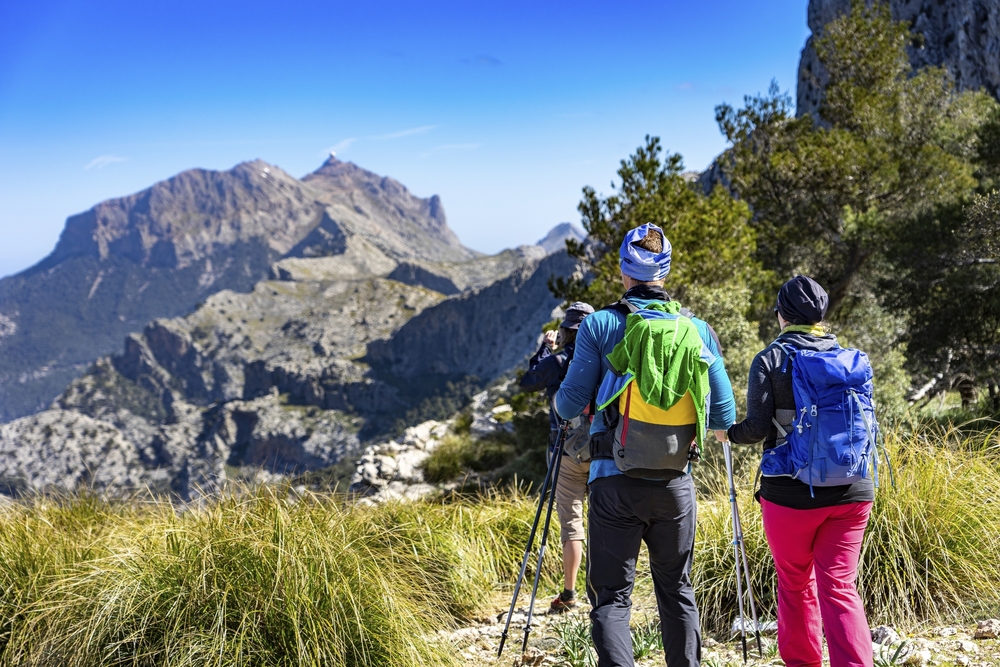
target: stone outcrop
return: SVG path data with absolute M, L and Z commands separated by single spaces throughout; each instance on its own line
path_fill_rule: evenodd
M 140 465 L 139 453 L 117 428 L 107 423 L 78 413 L 66 414 L 58 410 L 48 410 L 23 419 L 13 424 L 0 424 L 0 492 L 15 493 L 52 489 L 68 491 L 84 486 L 100 490 L 111 488 L 137 488 L 156 485 L 161 479 Z
M 461 482 L 452 481 L 439 485 L 428 484 L 425 480 L 422 465 L 431 454 L 452 431 L 456 420 L 443 421 L 430 420 L 406 429 L 401 437 L 365 447 L 350 482 L 349 491 L 362 496 L 361 503 L 378 503 L 390 501 L 413 500 L 461 486 Z M 502 432 L 513 432 L 511 421 L 501 421 L 498 416 L 513 409 L 508 404 L 492 406 L 497 397 L 510 393 L 512 383 L 507 381 L 499 383 L 473 397 L 468 408 L 471 419 L 469 435 L 475 438 L 487 437 Z
M 408 428 L 399 439 L 370 446 L 363 452 L 351 481 L 350 491 L 364 495 L 364 502 L 376 503 L 394 500 L 415 500 L 437 492 L 439 488 L 425 482 L 422 465 L 448 433 L 450 422 L 428 421 Z
M 1000 619 L 987 619 L 978 622 L 974 635 L 975 639 L 983 640 L 988 639 L 1000 639 Z
M 548 321 L 559 302 L 548 290 L 548 281 L 552 275 L 570 275 L 576 263 L 564 252 L 548 257 L 536 266 L 527 265 L 489 286 L 455 296 L 414 317 L 393 337 L 370 344 L 367 359 L 380 373 L 408 381 L 426 381 L 430 378 L 451 378 L 471 375 L 484 379 L 490 379 L 519 364 L 536 343 L 539 324 Z
M 894 20 L 908 22 L 914 32 L 922 36 L 921 43 L 910 44 L 908 50 L 913 67 L 943 66 L 951 73 L 959 90 L 984 89 L 1000 100 L 1000 4 L 992 0 L 888 0 Z M 818 112 L 823 92 L 828 82 L 828 77 L 815 52 L 814 43 L 826 24 L 850 9 L 851 0 L 810 0 L 808 7 L 808 25 L 812 32 L 802 52 L 799 66 L 797 92 L 797 116 Z

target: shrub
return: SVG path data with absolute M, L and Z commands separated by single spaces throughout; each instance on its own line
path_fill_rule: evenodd
M 446 436 L 438 445 L 423 463 L 425 478 L 432 483 L 437 483 L 451 480 L 459 476 L 464 471 L 468 461 L 471 457 L 472 442 L 470 438 L 457 436 Z
M 446 437 L 423 463 L 426 480 L 434 483 L 451 481 L 471 472 L 490 473 L 489 478 L 500 484 L 523 483 L 534 486 L 540 484 L 545 474 L 547 464 L 545 453 L 548 441 L 549 425 L 547 413 L 534 412 L 527 414 L 513 413 L 512 420 L 514 427 L 514 433 L 502 432 L 476 439 L 468 435 L 457 434 Z

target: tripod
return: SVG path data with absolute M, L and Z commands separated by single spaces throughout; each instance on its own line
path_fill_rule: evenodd
M 747 663 L 747 647 L 746 626 L 741 575 L 742 567 L 742 579 L 745 579 L 747 593 L 759 655 L 763 658 L 760 630 L 743 537 L 742 525 L 740 520 L 736 497 L 733 470 L 733 462 L 731 445 L 728 439 L 722 442 L 727 472 L 734 538 L 733 543 L 735 562 L 735 572 L 742 644 L 743 662 Z
M 539 549 L 522 645 L 522 653 L 526 650 L 531 628 L 533 609 L 539 583 L 542 563 L 545 552 L 556 491 L 556 484 L 561 464 L 564 446 L 570 427 L 569 420 L 562 420 L 560 424 L 559 436 L 552 457 L 549 462 L 541 490 L 538 505 L 531 528 L 512 598 L 497 654 L 500 658 L 507 639 L 513 613 L 526 570 L 527 564 L 543 508 L 548 503 Z

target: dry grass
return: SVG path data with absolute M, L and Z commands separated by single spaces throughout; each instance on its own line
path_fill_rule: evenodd
M 458 656 L 435 640 L 437 631 L 478 615 L 496 612 L 495 601 L 511 589 L 533 513 L 536 498 L 515 491 L 463 500 L 368 507 L 348 505 L 334 495 L 289 496 L 282 490 L 264 488 L 181 510 L 166 501 L 109 501 L 94 497 L 38 498 L 0 505 L 0 665 L 118 666 L 185 665 L 455 665 Z M 896 464 L 896 487 L 883 481 L 866 539 L 859 585 L 873 621 L 903 627 L 1000 611 L 1000 450 L 994 435 L 942 430 L 891 433 L 886 442 Z M 729 507 L 722 489 L 709 489 L 701 498 L 694 578 L 706 631 L 725 632 L 736 613 Z M 762 613 L 774 617 L 774 580 L 757 506 L 750 497 L 753 466 L 744 463 L 739 484 L 747 547 Z M 559 566 L 553 554 L 545 567 L 548 584 L 555 587 Z M 636 595 L 646 595 L 641 574 Z
M 111 503 L 90 497 L 13 504 L 0 511 L 0 665 L 446 665 L 455 662 L 450 652 L 431 639 L 436 631 L 481 610 L 493 590 L 512 577 L 527 533 L 532 501 L 516 495 L 475 503 L 397 505 L 373 508 L 343 506 L 334 498 L 307 497 L 294 503 L 271 488 L 246 497 L 223 499 L 181 514 L 168 503 Z

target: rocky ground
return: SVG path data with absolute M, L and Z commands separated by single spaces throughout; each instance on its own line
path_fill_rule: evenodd
M 477 619 L 472 623 L 453 631 L 440 631 L 441 639 L 451 645 L 471 665 L 511 665 L 518 667 L 533 665 L 564 665 L 573 667 L 596 664 L 596 660 L 586 657 L 589 646 L 589 607 L 585 602 L 576 610 L 562 614 L 548 614 L 548 596 L 540 596 L 535 606 L 527 652 L 522 655 L 520 650 L 527 613 L 526 606 L 519 606 L 514 614 L 502 658 L 496 656 L 506 617 L 508 601 L 497 602 L 497 615 Z M 989 619 L 963 626 L 924 627 L 906 633 L 883 625 L 873 629 L 873 649 L 876 667 L 933 667 L 951 665 L 963 667 L 995 667 L 1000 665 L 1000 620 Z M 636 595 L 632 619 L 638 627 L 633 634 L 637 651 L 636 666 L 664 665 L 664 656 L 656 641 L 656 607 L 651 595 Z M 736 667 L 743 664 L 740 636 L 703 636 L 702 662 L 708 667 Z M 772 622 L 762 638 L 763 656 L 759 656 L 752 638 L 748 638 L 748 664 L 758 667 L 785 665 L 779 656 Z M 829 663 L 824 648 L 824 665 Z

